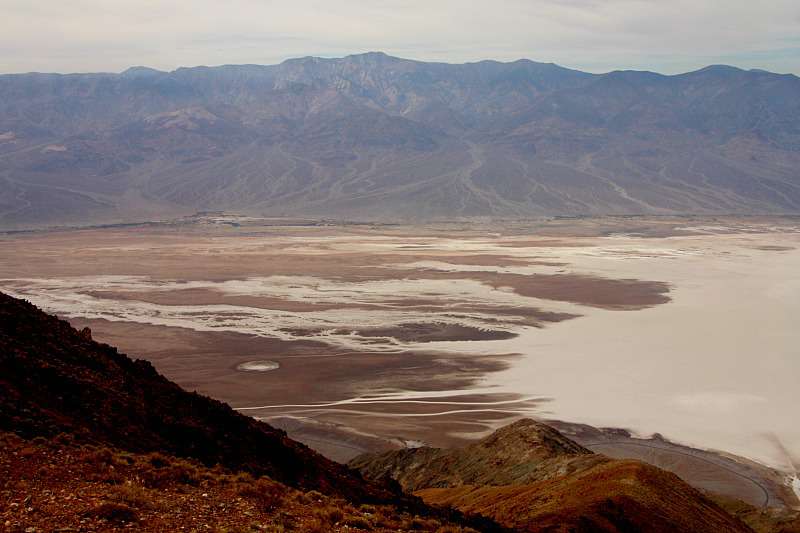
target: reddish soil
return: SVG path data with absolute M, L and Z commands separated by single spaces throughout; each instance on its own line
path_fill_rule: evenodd
M 452 523 L 446 518 L 428 516 L 402 511 L 391 505 L 356 504 L 315 491 L 306 492 L 290 488 L 267 477 L 257 477 L 220 468 L 208 468 L 197 462 L 167 456 L 159 453 L 137 454 L 103 446 L 77 445 L 66 434 L 55 440 L 42 439 L 24 440 L 12 434 L 0 432 L 0 530 L 10 532 L 100 532 L 125 530 L 150 532 L 181 531 L 249 532 L 254 531 L 299 531 L 313 533 L 356 531 L 438 531 L 444 533 L 471 532 L 475 530 Z
M 645 531 L 657 533 L 694 532 L 722 533 L 751 531 L 748 527 L 731 516 L 674 475 L 646 464 L 633 461 L 616 461 L 603 464 L 581 473 L 531 484 L 490 487 L 465 486 L 453 488 L 434 488 L 422 490 L 416 493 L 428 503 L 436 505 L 451 505 L 465 512 L 476 513 L 491 517 L 504 525 L 523 531 L 538 532 L 564 532 Z

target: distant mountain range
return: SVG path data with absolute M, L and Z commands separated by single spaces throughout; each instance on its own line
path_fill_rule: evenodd
M 692 213 L 800 213 L 800 77 L 716 65 L 673 77 L 637 70 L 592 74 L 528 60 L 461 64 L 428 63 L 369 53 L 337 59 L 301 58 L 270 66 L 251 65 L 183 68 L 168 73 L 137 66 L 119 74 L 17 74 L 0 76 L 0 227 L 143 219 L 206 210 L 268 215 L 294 215 L 364 219 L 421 219 L 442 217 Z

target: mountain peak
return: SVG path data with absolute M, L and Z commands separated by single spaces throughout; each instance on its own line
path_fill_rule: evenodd
M 345 61 L 368 65 L 377 65 L 395 62 L 410 61 L 389 55 L 381 51 L 370 51 L 364 53 L 348 55 L 342 59 Z
M 700 69 L 687 73 L 687 75 L 691 75 L 710 74 L 720 76 L 732 76 L 748 72 L 735 66 L 721 64 L 713 64 Z
M 345 57 L 352 58 L 379 59 L 387 59 L 389 58 L 394 59 L 398 59 L 389 55 L 382 51 L 369 51 L 365 52 L 356 54 L 351 54 Z
M 146 77 L 157 76 L 155 75 L 165 74 L 165 72 L 159 70 L 144 66 L 132 66 L 121 73 L 120 75 L 127 78 Z
M 523 419 L 497 430 L 481 440 L 461 448 L 449 449 L 419 448 L 356 458 L 349 464 L 370 478 L 379 479 L 388 475 L 398 481 L 405 490 L 414 491 L 428 487 L 478 485 L 502 485 L 516 483 L 526 483 L 555 477 L 570 471 L 591 467 L 607 461 L 605 457 L 595 454 L 560 434 L 557 430 L 538 421 Z
M 506 451 L 526 456 L 535 451 L 542 459 L 544 454 L 554 457 L 560 457 L 591 454 L 592 452 L 567 438 L 551 426 L 531 419 L 522 419 L 507 426 L 500 428 L 477 444 L 487 450 L 500 451 Z
M 499 429 L 478 443 L 457 449 L 420 448 L 361 457 L 350 463 L 367 478 L 384 479 L 387 475 L 428 503 L 452 506 L 464 512 L 482 514 L 518 531 L 683 531 L 744 533 L 751 530 L 675 475 L 636 461 L 615 460 L 593 453 L 568 439 L 546 424 L 525 419 Z

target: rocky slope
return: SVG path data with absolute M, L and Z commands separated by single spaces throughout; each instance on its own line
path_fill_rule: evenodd
M 441 533 L 467 533 L 475 530 L 441 516 L 431 516 L 407 511 L 390 504 L 360 504 L 333 495 L 294 489 L 267 477 L 232 471 L 219 467 L 209 468 L 197 462 L 156 453 L 138 454 L 102 445 L 78 444 L 67 435 L 52 439 L 25 440 L 11 433 L 0 432 L 0 532 L 78 532 L 141 531 L 157 533 L 180 531 L 209 531 L 222 533 L 299 531 L 308 533 L 353 532 L 437 531 Z
M 228 468 L 263 475 L 304 490 L 315 490 L 361 500 L 392 499 L 395 495 L 389 489 L 365 483 L 344 466 L 328 460 L 287 437 L 284 432 L 233 411 L 229 406 L 198 394 L 185 391 L 156 372 L 150 363 L 142 360 L 132 360 L 112 347 L 94 342 L 87 329 L 78 333 L 66 322 L 45 314 L 26 302 L 0 294 L 0 430 L 11 431 L 25 438 L 52 438 L 64 432 L 73 435 L 80 441 L 104 444 L 137 453 L 159 452 L 196 460 L 209 466 L 219 464 Z
M 645 464 L 632 461 L 613 461 L 565 476 L 530 484 L 475 487 L 471 485 L 447 489 L 428 489 L 417 492 L 427 503 L 454 506 L 460 510 L 477 513 L 490 517 L 507 526 L 524 531 L 574 531 L 597 532 L 601 531 L 694 532 L 739 532 L 751 530 L 672 474 Z
M 391 478 L 399 482 L 404 489 L 410 492 L 433 487 L 457 487 L 465 485 L 505 485 L 522 484 L 565 475 L 584 470 L 608 461 L 605 457 L 593 453 L 568 439 L 549 426 L 529 419 L 524 419 L 500 429 L 486 438 L 462 448 L 454 449 L 442 449 L 425 447 L 388 452 L 375 456 L 366 455 L 353 460 L 350 465 L 359 470 L 367 477 L 373 479 Z
M 461 510 L 481 514 L 520 531 L 583 531 L 742 532 L 750 529 L 675 475 L 643 463 L 608 459 L 579 446 L 548 426 L 531 420 L 522 420 L 498 431 L 477 443 L 455 450 L 415 449 L 358 458 L 350 464 L 372 479 L 391 477 L 429 503 L 451 505 Z
M 259 214 L 331 216 L 355 218 L 426 218 L 483 215 L 513 216 L 629 213 L 797 213 L 800 207 L 800 78 L 718 65 L 677 76 L 627 71 L 596 75 L 526 60 L 507 63 L 488 61 L 459 65 L 420 62 L 371 53 L 336 59 L 302 58 L 271 66 L 250 65 L 184 68 L 168 73 L 137 67 L 120 74 L 25 74 L 0 76 L 0 225 L 7 227 L 55 223 L 139 219 L 198 210 L 234 210 Z
M 156 372 L 147 361 L 133 360 L 109 346 L 94 342 L 88 330 L 79 331 L 27 303 L 0 293 L 0 431 L 4 442 L 0 459 L 3 516 L 10 531 L 47 530 L 54 519 L 89 530 L 108 530 L 110 522 L 136 523 L 138 530 L 156 531 L 173 530 L 168 524 L 188 523 L 197 531 L 210 523 L 240 528 L 251 522 L 236 513 L 251 511 L 254 523 L 279 524 L 278 508 L 292 517 L 286 524 L 322 524 L 314 531 L 415 529 L 414 523 L 431 532 L 451 523 L 456 531 L 471 524 L 482 530 L 501 530 L 487 519 L 468 520 L 459 515 L 428 508 L 416 497 L 403 494 L 394 484 L 369 482 L 351 469 L 327 459 L 287 437 L 284 432 L 237 413 L 223 403 L 185 391 Z M 360 508 L 365 505 L 380 506 L 383 526 L 370 512 Z M 129 490 L 142 496 L 135 502 L 124 500 Z M 213 497 L 222 498 L 212 507 L 199 503 Z M 330 517 L 326 509 L 340 509 Z

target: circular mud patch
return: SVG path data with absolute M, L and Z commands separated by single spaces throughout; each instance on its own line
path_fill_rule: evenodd
M 241 371 L 264 372 L 275 370 L 280 367 L 279 363 L 273 361 L 265 360 L 261 360 L 257 361 L 251 361 L 242 363 L 237 365 L 236 369 Z

